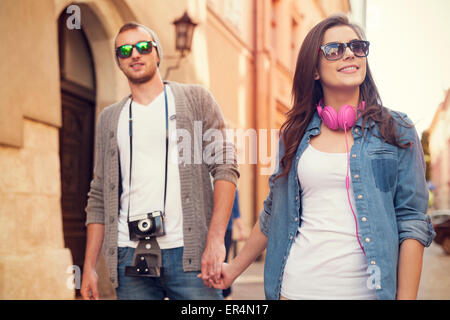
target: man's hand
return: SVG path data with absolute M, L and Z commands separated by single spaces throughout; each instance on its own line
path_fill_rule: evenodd
M 82 280 L 81 293 L 84 299 L 89 300 L 99 300 L 98 289 L 98 277 L 96 271 L 96 266 L 99 254 L 100 253 L 104 237 L 104 231 L 105 227 L 104 224 L 92 223 L 87 226 L 87 241 L 85 259 L 83 271 L 83 276 Z
M 98 276 L 95 270 L 96 269 L 90 269 L 86 270 L 86 268 L 83 273 L 82 283 L 80 292 L 84 300 L 99 300 L 98 287 Z
M 223 239 L 214 239 L 207 242 L 207 246 L 202 256 L 201 269 L 201 275 L 199 275 L 204 283 L 206 287 L 211 287 L 210 281 L 217 281 L 221 278 L 222 264 L 224 262 L 226 253 L 225 247 Z

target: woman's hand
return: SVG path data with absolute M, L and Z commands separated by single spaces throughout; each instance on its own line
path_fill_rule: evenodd
M 237 278 L 238 274 L 234 272 L 232 264 L 224 263 L 222 264 L 222 268 L 221 277 L 216 281 L 210 278 L 210 282 L 213 287 L 217 289 L 226 289 L 230 287 L 236 278 Z
M 235 271 L 231 265 L 227 263 L 223 263 L 222 265 L 220 277 L 216 280 L 215 281 L 213 277 L 210 277 L 206 279 L 200 274 L 197 275 L 198 278 L 201 278 L 207 287 L 213 287 L 217 289 L 226 289 L 230 287 L 239 274 L 239 273 Z

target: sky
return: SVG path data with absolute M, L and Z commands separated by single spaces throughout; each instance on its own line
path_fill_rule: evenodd
M 367 0 L 366 15 L 366 35 L 371 44 L 368 61 L 384 106 L 394 110 L 406 113 L 415 124 L 419 135 L 428 128 L 439 105 L 445 99 L 444 91 L 450 88 L 450 0 Z

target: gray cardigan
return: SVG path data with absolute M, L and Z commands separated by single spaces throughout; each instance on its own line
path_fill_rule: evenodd
M 174 95 L 176 107 L 176 128 L 190 134 L 191 141 L 178 141 L 178 150 L 181 158 L 186 151 L 186 143 L 190 143 L 190 163 L 180 163 L 179 168 L 183 221 L 184 244 L 183 261 L 183 271 L 199 271 L 201 267 L 201 257 L 206 245 L 206 237 L 213 210 L 213 193 L 210 175 L 216 180 L 227 180 L 237 185 L 239 174 L 234 145 L 224 138 L 222 142 L 203 138 L 198 132 L 194 135 L 194 127 L 201 130 L 204 136 L 208 129 L 215 129 L 220 130 L 225 138 L 225 125 L 222 114 L 216 102 L 210 92 L 198 85 L 189 85 L 172 82 L 166 82 L 170 87 Z M 96 156 L 93 179 L 91 183 L 86 210 L 87 216 L 86 224 L 97 223 L 105 225 L 105 235 L 102 249 L 114 288 L 118 287 L 117 266 L 118 219 L 121 187 L 119 171 L 119 152 L 117 142 L 117 132 L 119 116 L 121 111 L 129 97 L 125 97 L 119 102 L 105 108 L 100 114 L 96 129 L 95 148 Z M 213 163 L 207 163 L 203 160 L 199 164 L 199 159 L 205 150 L 211 150 L 211 146 L 215 149 Z

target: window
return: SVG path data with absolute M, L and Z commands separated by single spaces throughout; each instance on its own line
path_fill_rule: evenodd
M 234 26 L 239 29 L 241 29 L 241 17 L 242 15 L 241 0 L 227 0 L 225 3 L 225 7 L 224 14 L 225 18 Z

